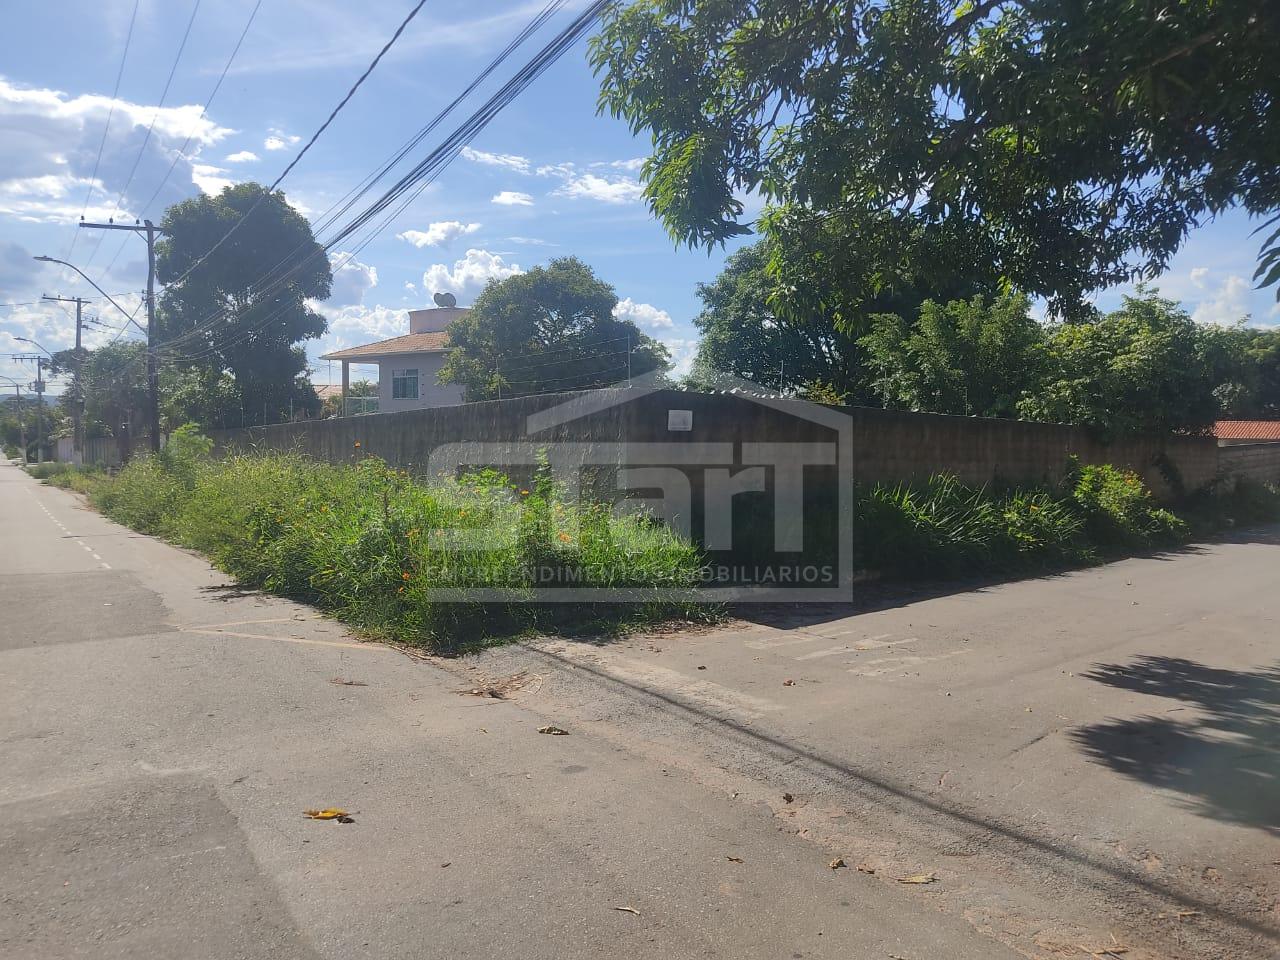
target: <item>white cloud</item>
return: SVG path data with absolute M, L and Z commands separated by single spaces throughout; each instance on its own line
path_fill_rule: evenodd
M 555 246 L 557 245 L 542 239 L 519 236 L 511 236 L 506 239 L 510 242 L 523 245 L 546 246 Z
M 695 339 L 677 338 L 661 339 L 670 353 L 672 364 L 670 375 L 677 378 L 687 376 L 696 357 L 699 340 Z
M 646 161 L 645 157 L 631 158 L 633 159 L 594 163 L 590 165 L 594 168 L 608 168 L 626 171 L 632 173 L 638 172 Z
M 276 151 L 283 150 L 291 146 L 298 144 L 301 140 L 301 136 L 287 134 L 280 130 L 276 129 L 271 129 L 268 134 L 263 143 L 264 149 L 271 151 Z
M 318 358 L 321 354 L 391 338 L 409 333 L 408 315 L 404 309 L 385 307 L 380 304 L 372 307 L 355 304 L 339 307 L 311 301 L 310 305 L 328 320 L 328 331 L 321 339 L 308 345 L 308 353 Z
M 423 275 L 422 287 L 426 293 L 449 292 L 454 293 L 460 301 L 473 299 L 491 279 L 503 279 L 524 272 L 520 265 L 506 263 L 501 256 L 485 249 L 468 249 L 463 259 L 456 260 L 451 270 L 446 264 L 433 264 Z
M 405 241 L 420 249 L 431 246 L 445 246 L 458 237 L 473 233 L 480 229 L 480 223 L 465 223 L 455 220 L 431 222 L 425 231 L 409 230 L 397 234 L 397 238 Z
M 646 303 L 637 303 L 628 297 L 620 301 L 614 309 L 613 313 L 619 320 L 630 321 L 643 329 L 671 329 L 674 325 L 671 316 L 665 311 Z
M 611 204 L 624 204 L 638 202 L 643 198 L 643 187 L 636 179 L 625 177 L 608 179 L 589 172 L 571 177 L 555 191 L 555 195 L 576 199 L 588 199 Z
M 1208 268 L 1204 267 L 1198 267 L 1192 269 L 1189 274 L 1192 284 L 1198 288 L 1203 289 L 1205 285 L 1204 281 L 1210 272 Z
M 336 307 L 361 304 L 365 293 L 377 285 L 378 279 L 376 268 L 349 257 L 349 253 L 335 252 L 329 255 L 333 278 L 330 298 L 326 302 Z
M 258 155 L 248 150 L 242 150 L 231 154 L 224 158 L 225 162 L 234 163 L 256 162 L 260 159 Z
M 221 192 L 225 187 L 233 185 L 234 181 L 222 176 L 229 171 L 212 165 L 196 163 L 192 165 L 192 179 L 196 186 L 204 193 L 210 195 L 215 195 Z
M 418 287 L 411 281 L 405 281 L 404 287 L 407 291 L 416 293 Z
M 533 205 L 534 201 L 532 196 L 526 193 L 515 191 L 502 191 L 492 197 L 491 202 L 495 204 L 513 206 L 511 205 L 528 206 Z
M 558 177 L 562 179 L 566 179 L 577 174 L 577 166 L 571 162 L 563 162 L 565 163 L 548 164 L 539 166 L 536 170 L 537 175 L 545 177 Z
M 1200 301 L 1192 315 L 1196 323 L 1229 325 L 1237 322 L 1246 317 L 1250 311 L 1249 301 L 1251 292 L 1250 283 L 1244 277 L 1232 274 L 1225 279 L 1215 294 L 1209 299 Z
M 189 155 L 216 143 L 235 132 L 203 116 L 199 105 L 159 108 L 94 94 L 73 97 L 55 89 L 22 87 L 0 78 L 0 214 L 36 222 L 64 222 L 78 219 L 91 188 L 93 194 L 86 215 L 95 218 L 138 216 L 177 159 L 176 169 L 156 199 L 155 210 L 194 195 L 192 159 L 179 157 L 179 149 L 190 138 Z M 112 117 L 95 181 L 91 179 L 108 114 Z M 116 209 L 117 198 L 128 183 L 128 188 Z M 155 123 L 149 140 L 145 131 Z
M 475 150 L 469 147 L 464 147 L 461 152 L 462 156 L 469 161 L 484 165 L 493 166 L 511 170 L 526 175 L 530 173 L 530 160 L 520 155 L 491 153 Z

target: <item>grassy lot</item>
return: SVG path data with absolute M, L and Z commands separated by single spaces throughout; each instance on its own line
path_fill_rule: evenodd
M 115 475 L 49 463 L 30 472 L 53 484 L 85 493 L 103 513 L 132 528 L 199 550 L 225 571 L 246 584 L 322 606 L 369 635 L 451 650 L 534 631 L 607 631 L 662 619 L 713 616 L 715 609 L 694 601 L 703 559 L 697 547 L 657 523 L 634 517 L 615 517 L 605 505 L 569 502 L 542 471 L 529 487 L 512 486 L 501 474 L 486 470 L 454 482 L 422 482 L 372 457 L 354 465 L 332 465 L 285 453 L 210 459 L 208 440 L 185 428 L 175 433 L 163 454 L 134 460 Z M 858 490 L 855 546 L 861 566 L 898 580 L 1024 574 L 1066 569 L 1176 545 L 1223 528 L 1280 519 L 1280 495 L 1275 488 L 1242 482 L 1227 492 L 1199 494 L 1176 513 L 1159 507 L 1136 475 L 1113 467 L 1076 465 L 1056 489 L 992 491 L 940 476 L 921 486 L 878 486 Z M 604 604 L 546 602 L 533 596 L 535 586 L 617 587 L 635 602 Z M 463 591 L 487 587 L 499 593 L 481 603 Z

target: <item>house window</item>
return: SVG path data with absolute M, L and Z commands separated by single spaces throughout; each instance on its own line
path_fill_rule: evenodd
M 418 382 L 418 371 L 415 367 L 410 369 L 392 370 L 392 399 L 418 399 L 419 395 Z

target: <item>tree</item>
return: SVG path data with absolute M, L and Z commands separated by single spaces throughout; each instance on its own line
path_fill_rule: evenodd
M 692 386 L 716 387 L 720 373 L 782 391 L 802 389 L 808 384 L 820 382 L 851 390 L 856 380 L 856 344 L 822 315 L 798 319 L 790 314 L 780 315 L 769 306 L 773 282 L 766 272 L 768 252 L 761 242 L 730 255 L 721 274 L 710 284 L 699 284 L 696 291 L 704 306 L 693 322 L 702 334 L 689 382 Z
M 875 375 L 874 390 L 887 407 L 929 412 L 988 417 L 1016 417 L 1018 400 L 1039 385 L 1043 354 L 1043 328 L 1029 313 L 1029 300 L 1025 295 L 1009 294 L 988 303 L 980 296 L 943 305 L 926 300 L 913 324 L 895 314 L 883 314 L 873 319 L 873 332 L 859 341 L 869 354 L 868 365 Z
M 1214 344 L 1206 344 L 1206 334 L 1179 305 L 1141 287 L 1137 296 L 1124 296 L 1122 308 L 1085 323 L 1057 325 L 1046 340 L 1046 374 L 1041 386 L 1017 405 L 1021 415 L 1028 419 L 1087 425 L 1105 437 L 1127 434 L 1167 435 L 1172 432 L 1200 432 L 1211 426 L 1220 413 L 1217 388 L 1221 386 L 1224 368 L 1214 355 Z
M 762 4 L 683 0 L 640 0 L 609 7 L 590 56 L 602 83 L 600 105 L 653 139 L 653 154 L 643 169 L 647 200 L 675 238 L 693 245 L 715 244 L 745 232 L 743 195 L 755 191 L 771 205 L 760 225 L 774 239 L 811 237 L 820 266 L 840 260 L 839 236 L 871 237 L 856 248 L 864 263 L 849 281 L 854 295 L 893 284 L 901 264 L 928 264 L 916 251 L 947 248 L 961 261 L 985 265 L 1011 288 L 1046 297 L 1057 314 L 1085 316 L 1087 291 L 1161 271 L 1192 228 L 1233 205 L 1260 216 L 1280 208 L 1280 6 L 1248 0 L 1188 3 L 1117 0 L 1088 3 L 1034 3 L 1027 0 L 906 0 L 889 4 L 868 0 L 783 0 Z M 1263 258 L 1264 282 L 1280 278 L 1280 262 Z M 1280 245 L 1280 230 L 1264 244 Z
M 284 418 L 291 408 L 317 412 L 320 403 L 306 376 L 306 356 L 299 343 L 323 335 L 327 323 L 307 302 L 328 298 L 333 277 L 325 251 L 316 241 L 307 220 L 286 202 L 283 192 L 270 192 L 257 183 L 245 183 L 224 188 L 218 196 L 202 196 L 170 207 L 160 225 L 165 237 L 157 245 L 157 276 L 166 285 L 157 319 L 164 358 L 212 374 L 230 373 L 234 386 L 239 426 Z
M 654 371 L 664 371 L 670 366 L 667 351 L 661 344 L 639 331 L 634 323 L 613 316 L 618 299 L 613 287 L 598 279 L 588 266 L 575 257 L 553 259 L 548 265 L 498 281 L 490 280 L 469 311 L 449 326 L 449 342 L 452 348 L 439 375 L 440 382 L 463 385 L 467 401 L 606 386 Z

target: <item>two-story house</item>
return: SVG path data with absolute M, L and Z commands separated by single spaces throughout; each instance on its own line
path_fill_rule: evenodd
M 346 411 L 351 364 L 376 364 L 379 369 L 378 412 L 386 413 L 463 403 L 463 387 L 437 383 L 437 375 L 443 364 L 448 347 L 447 326 L 467 310 L 454 306 L 409 311 L 409 333 L 383 341 L 353 347 L 325 355 L 324 359 L 340 361 L 342 370 L 342 394 Z

